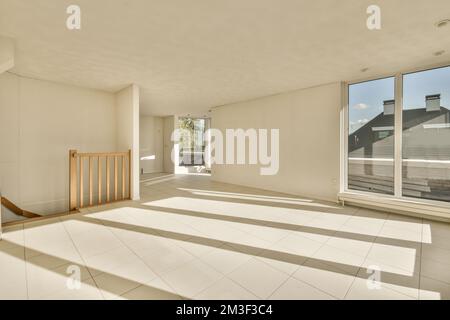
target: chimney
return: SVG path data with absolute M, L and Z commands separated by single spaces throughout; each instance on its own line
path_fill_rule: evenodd
M 441 100 L 441 96 L 440 94 L 436 94 L 434 95 L 430 95 L 426 96 L 426 110 L 427 112 L 436 111 L 440 111 L 441 105 L 440 106 Z
M 384 102 L 383 100 L 384 114 L 385 115 L 392 115 L 394 114 L 395 106 L 395 100 L 385 100 Z

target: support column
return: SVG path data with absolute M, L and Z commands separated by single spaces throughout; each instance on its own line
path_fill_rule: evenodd
M 122 151 L 131 150 L 131 166 L 129 171 L 130 173 L 130 194 L 132 200 L 140 200 L 139 161 L 139 115 L 140 111 L 139 100 L 139 87 L 134 84 L 116 93 L 116 116 L 117 130 L 116 132 L 117 150 Z

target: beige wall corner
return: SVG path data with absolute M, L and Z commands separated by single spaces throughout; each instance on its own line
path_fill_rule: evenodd
M 14 41 L 10 38 L 0 36 L 0 74 L 9 70 L 14 67 Z
M 134 84 L 116 93 L 116 106 L 117 134 L 116 138 L 118 151 L 131 150 L 132 155 L 131 174 L 131 198 L 134 200 L 139 200 L 140 196 L 139 183 L 139 174 L 140 169 L 139 160 L 140 149 L 139 140 L 139 124 L 140 120 L 139 115 L 140 111 L 139 92 L 139 87 Z

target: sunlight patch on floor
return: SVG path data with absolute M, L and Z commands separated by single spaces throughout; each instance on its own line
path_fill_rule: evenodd
M 256 201 L 277 202 L 282 203 L 304 205 L 308 205 L 312 204 L 314 206 L 329 208 L 336 208 L 334 207 L 317 203 L 313 203 L 312 200 L 296 198 L 280 197 L 270 196 L 251 194 L 238 193 L 226 192 L 220 192 L 216 191 L 204 190 L 185 188 L 177 188 L 178 190 L 190 192 L 191 194 L 205 196 L 223 197 L 224 198 L 237 199 L 252 200 Z
M 287 298 L 310 299 L 448 299 L 450 295 L 448 268 L 450 255 L 446 240 L 450 238 L 450 226 L 437 223 L 427 223 L 422 220 L 369 210 L 344 207 L 262 191 L 259 195 L 257 190 L 218 184 L 200 176 L 184 176 L 148 186 L 141 185 L 150 200 L 123 203 L 86 209 L 80 214 L 7 228 L 0 244 L 0 298 L 9 297 L 47 299 L 182 299 L 274 299 Z M 67 267 L 74 264 L 80 266 L 83 275 L 81 290 L 67 290 L 66 283 L 68 278 Z M 373 290 L 366 285 L 373 266 L 380 268 L 380 290 Z

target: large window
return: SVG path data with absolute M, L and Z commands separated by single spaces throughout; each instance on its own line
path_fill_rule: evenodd
M 395 78 L 388 78 L 349 85 L 349 108 L 348 163 L 348 187 L 352 189 L 387 194 L 394 194 L 394 98 Z
M 404 196 L 437 200 L 450 201 L 450 67 L 449 67 L 408 74 L 403 76 L 403 126 L 402 149 L 403 159 L 402 174 L 403 178 L 402 185 L 402 191 Z
M 435 69 L 405 74 L 399 74 L 393 77 L 348 85 L 348 115 L 347 124 L 348 128 L 347 153 L 347 190 L 353 190 L 392 195 L 399 197 L 409 197 L 450 202 L 450 66 Z M 404 88 L 396 91 L 395 88 Z
M 179 147 L 179 166 L 200 166 L 205 165 L 204 157 L 205 145 L 204 137 L 205 131 L 205 119 L 181 118 L 179 121 L 180 136 Z

